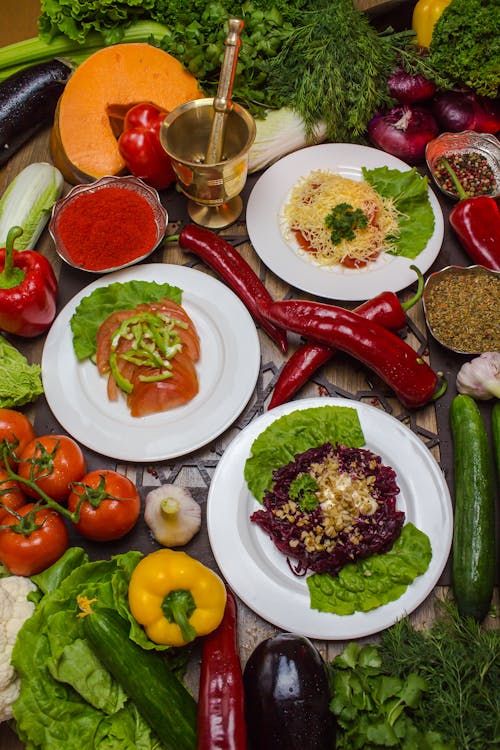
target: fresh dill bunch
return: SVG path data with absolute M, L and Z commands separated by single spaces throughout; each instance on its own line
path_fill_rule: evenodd
M 381 634 L 381 653 L 384 665 L 393 674 L 404 677 L 415 671 L 427 681 L 428 689 L 415 717 L 415 721 L 421 728 L 432 729 L 454 743 L 458 750 L 486 750 L 500 747 L 500 631 L 482 629 L 480 625 L 471 618 L 462 618 L 452 601 L 446 601 L 439 604 L 441 611 L 429 631 L 414 629 L 406 617 Z
M 397 65 L 402 49 L 408 65 L 411 59 L 419 68 L 417 48 L 413 44 L 413 32 L 378 32 L 371 23 L 367 14 L 357 10 L 351 0 L 335 0 L 335 2 L 316 2 L 311 10 L 300 12 L 300 16 L 295 19 L 287 41 L 269 66 L 268 89 L 282 99 L 303 118 L 308 134 L 312 135 L 316 124 L 321 121 L 326 122 L 328 140 L 336 142 L 350 141 L 357 142 L 364 140 L 368 122 L 382 106 L 393 104 L 386 82 Z

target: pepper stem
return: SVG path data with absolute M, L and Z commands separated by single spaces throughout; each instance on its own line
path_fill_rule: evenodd
M 416 272 L 418 280 L 417 290 L 414 296 L 405 302 L 400 304 L 404 312 L 405 312 L 415 305 L 422 296 L 424 287 L 424 278 L 421 272 L 414 264 L 409 267 Z
M 196 636 L 196 632 L 192 625 L 189 623 L 189 619 L 196 609 L 196 605 L 193 597 L 190 591 L 185 589 L 177 589 L 169 592 L 163 600 L 161 607 L 163 613 L 166 619 L 171 623 L 175 622 L 179 627 L 183 638 L 186 643 L 193 641 Z
M 441 382 L 441 383 L 438 389 L 434 394 L 431 400 L 433 402 L 440 398 L 446 391 L 448 383 L 442 372 L 437 372 L 438 376 Z
M 20 268 L 14 265 L 14 244 L 16 239 L 23 234 L 23 229 L 18 226 L 14 226 L 9 230 L 6 241 L 4 267 L 0 275 L 0 289 L 11 289 L 21 284 L 25 276 L 25 272 Z
M 465 191 L 456 174 L 452 167 L 446 158 L 443 156 L 439 160 L 443 165 L 448 172 L 450 176 L 454 186 L 457 191 L 459 198 L 463 200 L 469 197 Z

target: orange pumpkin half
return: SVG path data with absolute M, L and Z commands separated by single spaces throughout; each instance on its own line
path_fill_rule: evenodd
M 140 102 L 150 102 L 168 111 L 186 102 L 203 96 L 197 81 L 176 59 L 166 52 L 147 43 L 124 43 L 106 47 L 94 53 L 77 67 L 68 82 L 59 100 L 51 134 L 51 153 L 54 164 L 62 173 L 67 181 L 74 184 L 95 179 L 107 175 L 116 175 L 125 171 L 125 164 L 119 152 L 117 140 L 120 131 L 117 123 L 132 106 Z

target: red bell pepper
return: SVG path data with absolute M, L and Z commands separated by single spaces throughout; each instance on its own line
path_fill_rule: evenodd
M 140 103 L 129 109 L 124 119 L 123 131 L 118 140 L 118 145 L 120 153 L 131 173 L 140 178 L 149 185 L 159 190 L 166 188 L 176 180 L 176 176 L 172 166 L 170 158 L 161 145 L 159 134 L 161 125 L 168 113 L 153 104 L 147 103 Z
M 16 238 L 23 233 L 22 227 L 14 227 L 9 230 L 5 248 L 0 249 L 0 329 L 22 337 L 35 337 L 48 329 L 55 317 L 58 285 L 53 269 L 48 259 L 39 253 L 31 250 L 15 251 L 13 246 Z
M 498 204 L 494 198 L 484 195 L 472 197 L 468 197 L 455 172 L 447 160 L 443 156 L 442 161 L 449 173 L 459 196 L 460 200 L 451 210 L 449 216 L 450 223 L 465 251 L 474 262 L 491 270 L 500 271 L 500 212 Z

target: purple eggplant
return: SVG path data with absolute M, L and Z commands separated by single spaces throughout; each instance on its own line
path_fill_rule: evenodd
M 54 59 L 24 68 L 0 82 L 0 167 L 30 139 L 40 130 L 53 122 L 57 102 L 72 72 L 73 68 L 62 60 Z
M 330 694 L 328 676 L 326 666 L 320 654 L 308 638 L 290 633 L 283 633 L 265 640 L 258 645 L 249 658 L 244 670 L 245 709 L 248 737 L 252 750 L 332 750 L 335 746 L 334 716 L 329 710 Z

